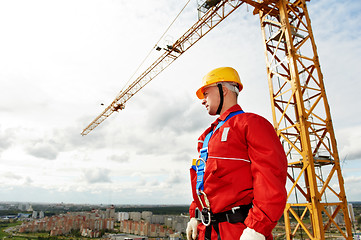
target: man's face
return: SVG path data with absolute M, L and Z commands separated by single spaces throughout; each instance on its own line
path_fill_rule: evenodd
M 220 101 L 219 91 L 217 86 L 211 86 L 204 88 L 203 92 L 204 98 L 202 101 L 202 103 L 206 108 L 209 114 L 212 115 L 216 115 L 216 114 Z

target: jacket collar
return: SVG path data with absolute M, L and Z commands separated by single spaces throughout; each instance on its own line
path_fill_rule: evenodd
M 228 109 L 213 122 L 212 125 L 216 125 L 219 123 L 217 122 L 223 121 L 227 118 L 230 113 L 242 110 L 242 108 L 237 104 L 233 106 Z
M 220 122 L 226 119 L 230 113 L 242 110 L 242 108 L 237 104 L 233 106 L 227 110 L 213 122 L 209 128 L 206 132 L 208 133 L 214 129 L 218 124 Z

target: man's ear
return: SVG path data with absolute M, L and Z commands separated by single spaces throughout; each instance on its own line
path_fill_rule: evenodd
M 223 92 L 223 96 L 225 96 L 230 93 L 228 92 L 230 91 L 226 86 L 222 85 Z

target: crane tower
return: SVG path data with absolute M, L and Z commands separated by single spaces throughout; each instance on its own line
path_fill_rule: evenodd
M 83 130 L 82 135 L 86 135 L 114 112 L 123 109 L 126 102 L 136 93 L 187 50 L 240 6 L 245 3 L 254 7 L 253 14 L 259 16 L 263 39 L 274 127 L 282 143 L 288 158 L 288 199 L 284 213 L 285 230 L 287 239 L 320 239 L 333 238 L 332 234 L 348 239 L 352 239 L 351 225 L 335 136 L 318 55 L 305 0 L 206 0 L 200 2 L 198 9 L 201 14 L 199 20 L 184 34 L 177 41 L 163 49 L 163 54 L 143 73 L 123 91 L 119 93 L 113 102 L 92 122 Z M 336 221 L 336 216 L 342 216 L 343 221 Z

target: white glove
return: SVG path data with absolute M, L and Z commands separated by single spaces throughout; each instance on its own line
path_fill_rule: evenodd
M 243 232 L 240 238 L 240 240 L 265 240 L 265 236 L 262 234 L 257 232 L 253 229 L 247 227 Z
M 187 240 L 194 240 L 196 239 L 198 234 L 197 231 L 197 227 L 199 223 L 195 218 L 191 218 L 189 222 L 187 224 L 186 232 L 187 236 Z

